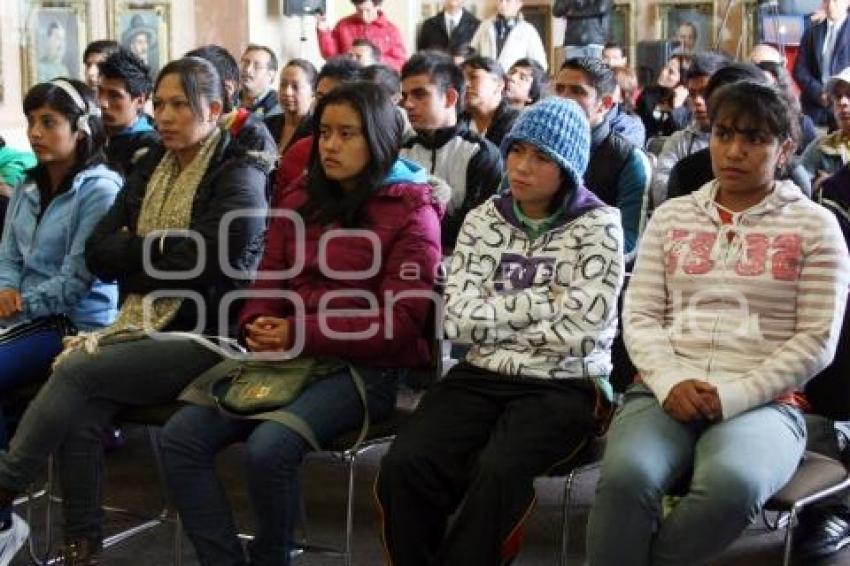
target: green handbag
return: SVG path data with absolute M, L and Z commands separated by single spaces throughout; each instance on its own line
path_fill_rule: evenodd
M 315 380 L 346 367 L 344 364 L 332 361 L 319 360 L 311 357 L 301 357 L 283 361 L 271 361 L 249 360 L 245 361 L 225 360 L 212 369 L 224 374 L 213 380 L 211 392 L 218 405 L 227 412 L 239 415 L 252 415 L 282 408 L 298 397 L 305 387 Z
M 301 357 L 282 361 L 225 359 L 195 379 L 180 395 L 180 400 L 208 406 L 217 406 L 221 412 L 235 418 L 270 420 L 278 422 L 292 429 L 306 439 L 314 449 L 320 450 L 321 446 L 308 423 L 297 415 L 286 410 L 286 406 L 298 397 L 309 384 L 331 374 L 347 368 L 363 407 L 364 415 L 359 434 L 353 446 L 358 446 L 365 438 L 368 432 L 369 418 L 365 384 L 357 368 L 340 360 L 322 358 Z

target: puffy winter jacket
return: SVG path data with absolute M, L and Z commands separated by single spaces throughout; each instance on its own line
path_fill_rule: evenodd
M 365 207 L 367 222 L 361 235 L 341 230 L 335 234 L 333 230 L 313 223 L 305 225 L 302 234 L 291 217 L 274 217 L 268 231 L 263 258 L 252 291 L 286 291 L 294 294 L 288 299 L 262 297 L 248 298 L 240 317 L 241 327 L 260 315 L 289 318 L 293 331 L 294 347 L 306 355 L 338 357 L 356 363 L 388 367 L 413 367 L 424 365 L 430 357 L 426 325 L 433 298 L 427 296 L 433 289 L 440 260 L 440 218 L 447 195 L 437 197 L 422 167 L 405 160 L 399 160 L 384 184 L 369 200 Z M 298 182 L 279 190 L 278 206 L 285 211 L 298 211 L 308 199 L 303 176 Z M 293 271 L 284 277 L 277 276 L 284 271 Z

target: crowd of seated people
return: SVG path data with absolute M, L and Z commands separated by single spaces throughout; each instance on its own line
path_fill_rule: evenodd
M 850 202 L 850 66 L 823 77 L 824 100 L 836 127 L 824 133 L 803 116 L 790 75 L 769 45 L 756 46 L 747 64 L 716 52 L 675 53 L 653 84 L 639 90 L 624 47 L 610 42 L 599 57 L 575 57 L 555 62 L 541 54 L 518 0 L 500 0 L 497 16 L 480 22 L 452 0 L 420 30 L 419 51 L 410 56 L 378 0 L 351 0 L 357 11 L 331 27 L 322 15 L 316 29 L 324 65 L 293 58 L 279 67 L 274 49 L 250 43 L 238 60 L 222 46 L 203 45 L 164 65 L 156 77 L 134 53 L 110 44 L 86 72 L 93 87 L 67 76 L 34 85 L 22 103 L 32 155 L 0 146 L 0 202 L 8 207 L 0 247 L 0 394 L 25 387 L 37 390 L 17 423 L 0 419 L 0 566 L 9 564 L 30 532 L 12 505 L 55 457 L 62 493 L 65 564 L 96 565 L 103 551 L 104 430 L 121 408 L 184 401 L 161 434 L 165 480 L 201 564 L 289 564 L 301 496 L 297 473 L 306 454 L 391 413 L 407 370 L 430 363 L 434 303 L 442 310 L 438 339 L 456 345 L 463 359 L 428 389 L 382 461 L 375 486 L 388 562 L 403 565 L 466 563 L 473 547 L 479 564 L 509 563 L 519 552 L 523 524 L 534 501 L 533 480 L 598 436 L 609 439 L 587 528 L 590 565 L 707 563 L 722 553 L 793 474 L 806 447 L 840 458 L 850 453 L 849 424 L 819 413 L 824 395 L 806 387 L 816 377 L 844 372 Z M 323 368 L 284 404 L 247 417 L 221 411 L 208 377 L 238 352 L 246 359 L 291 358 Z M 796 535 L 799 556 L 830 554 L 850 542 L 850 507 L 839 495 L 803 514 Z M 244 442 L 256 539 L 244 550 L 216 469 L 216 454 L 234 442 Z M 623 396 L 612 391 L 612 346 L 620 327 L 635 373 Z M 670 511 L 661 504 L 670 486 L 684 482 L 683 495 Z

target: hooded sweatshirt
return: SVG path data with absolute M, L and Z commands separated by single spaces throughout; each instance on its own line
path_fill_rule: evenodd
M 22 314 L 15 320 L 5 322 L 17 323 L 53 314 L 66 313 L 80 330 L 91 330 L 110 324 L 117 313 L 117 288 L 101 282 L 86 268 L 84 253 L 86 241 L 96 224 L 110 208 L 123 182 L 117 173 L 102 164 L 82 171 L 75 176 L 69 189 L 55 196 L 43 212 L 39 190 L 35 182 L 29 179 L 15 190 L 9 207 L 6 225 L 0 245 L 0 288 L 16 289 L 22 295 L 24 307 Z
M 591 379 L 611 399 L 611 390 L 607 380 L 612 368 L 610 350 L 617 328 L 617 299 L 623 280 L 623 234 L 618 210 L 607 206 L 588 190 L 581 186 L 569 196 L 559 215 L 542 235 L 532 241 L 514 212 L 513 197 L 509 194 L 491 199 L 469 213 L 462 227 L 449 265 L 444 314 L 444 327 L 447 339 L 472 345 L 465 360 L 471 364 L 505 376 L 551 379 Z
M 623 316 L 626 346 L 642 378 L 662 405 L 674 385 L 691 378 L 706 381 L 716 386 L 725 420 L 796 390 L 828 364 L 834 355 L 846 300 L 850 271 L 846 246 L 833 214 L 808 199 L 790 181 L 777 181 L 774 190 L 758 204 L 733 216 L 731 224 L 722 224 L 714 199 L 718 184 L 714 180 L 688 196 L 669 200 L 655 212 L 643 238 L 626 298 Z

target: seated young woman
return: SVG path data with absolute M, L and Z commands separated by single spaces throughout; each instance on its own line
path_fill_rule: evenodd
M 288 565 L 289 547 L 299 508 L 298 467 L 313 445 L 306 435 L 275 417 L 285 413 L 305 423 L 319 447 L 346 431 L 359 429 L 366 415 L 373 421 L 384 419 L 394 409 L 399 369 L 425 365 L 430 356 L 426 324 L 434 299 L 431 295 L 440 259 L 440 217 L 444 203 L 437 201 L 423 168 L 398 157 L 404 125 L 385 88 L 373 83 L 358 82 L 336 87 L 320 99 L 315 112 L 315 133 L 307 175 L 287 187 L 281 187 L 276 203 L 288 216 L 273 215 L 256 283 L 240 317 L 242 336 L 251 353 L 285 353 L 339 361 L 339 367 L 306 386 L 290 404 L 260 419 L 236 418 L 222 413 L 193 387 L 183 397 L 196 403 L 177 412 L 163 430 L 162 443 L 168 485 L 201 565 L 244 564 Z M 246 443 L 247 486 L 255 517 L 255 537 L 246 562 L 229 505 L 215 471 L 215 455 L 238 440 Z M 355 386 L 352 365 L 365 386 L 365 405 Z M 288 298 L 268 298 L 269 291 L 290 293 Z M 291 270 L 288 278 L 276 275 Z
M 802 412 L 807 403 L 798 390 L 833 359 L 843 317 L 850 273 L 847 251 L 837 222 L 830 212 L 809 200 L 792 182 L 775 180 L 774 175 L 793 156 L 796 117 L 781 93 L 769 86 L 747 80 L 723 86 L 710 97 L 711 132 L 710 149 L 714 179 L 693 194 L 666 201 L 654 214 L 646 230 L 626 297 L 624 314 L 625 342 L 641 378 L 628 391 L 610 432 L 588 530 L 588 555 L 591 566 L 704 564 L 716 558 L 758 514 L 764 503 L 790 479 L 799 464 L 807 438 Z M 685 485 L 686 493 L 666 516 L 662 511 L 662 496 L 673 487 Z
M 245 285 L 224 272 L 222 263 L 228 262 L 233 270 L 250 272 L 258 263 L 265 223 L 265 183 L 270 161 L 258 157 L 264 151 L 274 154 L 274 142 L 267 133 L 256 148 L 234 143 L 230 132 L 221 130 L 217 123 L 224 98 L 223 84 L 213 66 L 203 59 L 189 57 L 171 62 L 162 69 L 154 87 L 154 114 L 163 145 L 152 149 L 136 167 L 110 209 L 94 229 L 86 245 L 87 269 L 105 281 L 117 281 L 123 300 L 116 321 L 101 331 L 75 337 L 55 362 L 53 373 L 23 416 L 7 452 L 0 453 L 0 505 L 7 505 L 35 479 L 51 453 L 58 452 L 63 505 L 66 564 L 94 564 L 102 539 L 102 429 L 123 406 L 156 404 L 174 400 L 185 385 L 220 360 L 220 355 L 187 338 L 163 335 L 171 330 L 219 334 L 218 308 L 228 292 Z M 247 210 L 228 225 L 228 242 L 219 242 L 219 229 L 225 215 Z M 199 274 L 185 275 L 197 265 Z M 145 256 L 145 239 L 152 243 Z M 159 290 L 160 296 L 146 297 Z
M 611 371 L 611 347 L 617 326 L 616 303 L 623 279 L 623 234 L 618 211 L 604 204 L 581 184 L 590 152 L 590 127 L 579 104 L 563 98 L 547 98 L 525 109 L 502 144 L 510 192 L 487 201 L 467 214 L 450 261 L 444 312 L 446 338 L 472 347 L 464 360 L 428 390 L 411 419 L 403 426 L 382 463 L 376 488 L 384 521 L 384 536 L 392 564 L 508 564 L 519 551 L 523 522 L 534 501 L 533 479 L 553 466 L 574 456 L 607 422 L 612 393 L 608 378 Z M 447 530 L 448 518 L 457 512 L 453 526 Z
M 118 295 L 116 286 L 98 281 L 85 265 L 85 243 L 95 225 L 111 206 L 123 182 L 119 174 L 107 167 L 103 150 L 106 134 L 97 104 L 83 82 L 63 78 L 33 86 L 24 98 L 23 107 L 27 120 L 27 134 L 38 162 L 13 191 L 0 249 L 0 396 L 5 396 L 14 388 L 47 380 L 52 362 L 61 350 L 63 337 L 75 330 L 92 331 L 110 324 L 116 316 Z M 20 526 L 13 530 L 11 511 L 6 508 L 0 511 L 0 565 L 13 556 L 25 539 L 26 525 L 15 517 Z M 7 449 L 7 429 L 5 420 L 0 416 L 0 447 Z

